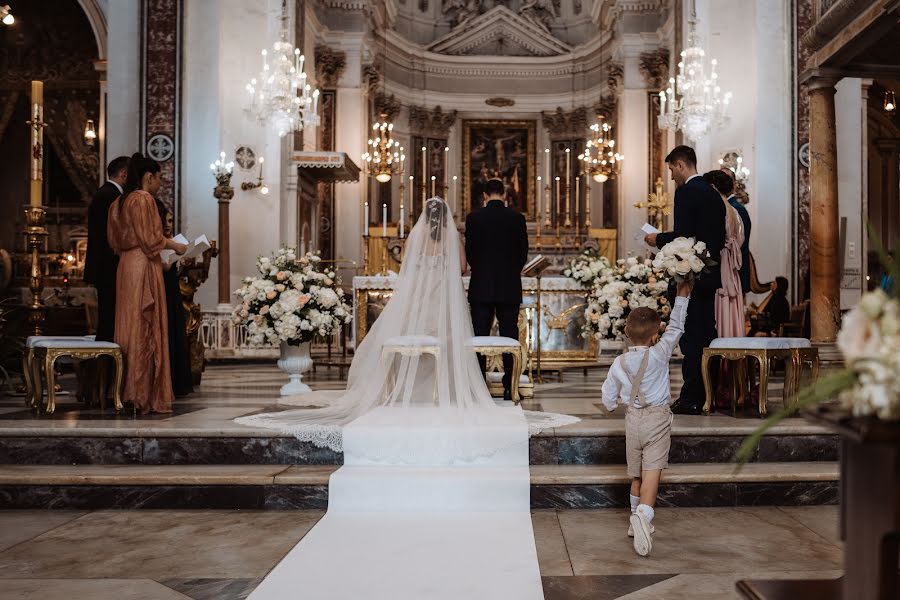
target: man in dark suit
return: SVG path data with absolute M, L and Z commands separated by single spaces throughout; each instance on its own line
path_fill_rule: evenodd
M 720 195 L 697 173 L 695 151 L 687 146 L 677 146 L 665 159 L 677 187 L 674 200 L 674 231 L 647 235 L 645 240 L 648 244 L 659 248 L 679 237 L 691 237 L 704 242 L 713 260 L 718 261 L 725 242 L 725 223 L 726 211 Z M 721 275 L 718 263 L 701 275 L 693 289 L 680 347 L 684 355 L 683 368 L 684 384 L 679 398 L 672 408 L 673 412 L 683 414 L 700 414 L 705 400 L 705 393 L 701 371 L 702 351 L 716 338 L 715 303 L 716 292 L 721 286 Z
M 742 293 L 746 294 L 750 292 L 750 274 L 749 251 L 749 245 L 751 229 L 751 222 L 748 211 L 743 204 L 741 199 L 734 193 L 735 174 L 730 168 L 724 167 L 722 170 L 729 175 L 732 182 L 732 190 L 719 190 L 724 194 L 728 194 L 727 200 L 732 207 L 736 210 L 743 224 L 744 240 L 741 247 L 742 263 L 740 274 Z
M 114 341 L 116 281 L 118 259 L 109 246 L 107 235 L 107 222 L 110 205 L 121 195 L 127 176 L 129 158 L 122 156 L 111 161 L 107 168 L 108 180 L 95 192 L 88 213 L 88 241 L 84 272 L 84 281 L 96 287 L 98 300 L 98 320 L 96 328 L 96 340 L 101 341 Z
M 471 270 L 471 277 L 468 294 L 475 336 L 490 335 L 495 314 L 501 336 L 518 339 L 518 315 L 522 298 L 521 271 L 528 259 L 528 235 L 524 216 L 512 208 L 506 207 L 503 200 L 504 184 L 498 179 L 490 179 L 485 186 L 485 207 L 468 215 L 466 221 L 465 244 L 466 257 Z M 505 399 L 511 399 L 511 378 L 513 362 L 512 355 L 503 355 L 504 370 L 503 385 Z M 479 357 L 482 371 L 486 368 L 484 357 Z

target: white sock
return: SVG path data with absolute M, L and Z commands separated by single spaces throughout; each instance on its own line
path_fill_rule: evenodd
M 644 516 L 648 522 L 652 522 L 655 512 L 653 508 L 648 505 L 644 504 L 639 504 L 635 511 Z
M 630 499 L 631 511 L 634 514 L 640 502 L 640 500 L 639 496 L 630 495 Z

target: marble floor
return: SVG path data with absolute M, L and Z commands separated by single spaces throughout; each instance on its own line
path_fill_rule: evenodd
M 258 364 L 212 364 L 204 373 L 202 383 L 194 393 L 175 402 L 173 414 L 139 416 L 128 410 L 118 414 L 111 410 L 87 409 L 75 401 L 71 393 L 57 396 L 57 410 L 53 415 L 37 414 L 23 405 L 23 396 L 0 395 L 0 435 L 6 433 L 16 435 L 32 432 L 47 435 L 84 435 L 116 432 L 121 435 L 279 436 L 277 432 L 240 426 L 232 422 L 235 417 L 258 412 L 294 408 L 299 404 L 327 404 L 347 383 L 338 371 L 321 368 L 303 378 L 313 387 L 314 393 L 298 397 L 279 397 L 279 388 L 287 379 L 272 363 Z M 525 409 L 564 413 L 581 417 L 582 422 L 553 431 L 554 435 L 624 435 L 624 408 L 610 414 L 600 403 L 600 388 L 606 374 L 606 368 L 591 368 L 584 375 L 581 369 L 567 371 L 560 382 L 554 374 L 535 386 L 535 397 L 522 403 Z M 723 412 L 708 416 L 676 416 L 673 433 L 696 431 L 711 435 L 746 435 L 760 424 L 754 408 L 749 407 L 737 419 Z M 801 419 L 787 419 L 773 432 L 814 433 L 825 431 Z M 782 381 L 776 376 L 769 387 L 769 411 L 774 412 L 781 407 Z M 680 366 L 672 364 L 672 397 L 677 397 L 681 387 Z M 69 374 L 59 379 L 66 390 L 74 389 L 75 377 Z
M 234 600 L 245 598 L 273 566 L 310 530 L 323 513 L 312 511 L 141 511 L 79 512 L 53 511 L 0 511 L 0 600 L 17 598 L 117 600 L 157 599 Z M 768 508 L 699 508 L 659 509 L 653 552 L 647 559 L 635 555 L 626 536 L 627 511 L 613 509 L 574 511 L 533 511 L 533 521 L 546 600 L 676 599 L 711 600 L 738 598 L 734 585 L 741 578 L 833 578 L 840 575 L 842 557 L 836 507 Z

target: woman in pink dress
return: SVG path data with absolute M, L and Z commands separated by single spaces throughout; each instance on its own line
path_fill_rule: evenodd
M 729 203 L 727 199 L 733 189 L 733 181 L 721 169 L 705 173 L 704 178 L 720 195 L 726 210 L 726 241 L 720 257 L 722 287 L 718 290 L 715 302 L 715 312 L 718 337 L 743 337 L 746 333 L 743 295 L 741 286 L 740 271 L 742 264 L 741 246 L 744 240 L 743 224 L 737 212 Z

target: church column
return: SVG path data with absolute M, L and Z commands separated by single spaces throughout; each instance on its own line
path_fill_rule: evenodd
M 623 39 L 622 56 L 622 90 L 618 98 L 617 143 L 624 157 L 618 181 L 618 197 L 619 215 L 618 221 L 619 255 L 623 257 L 630 255 L 643 255 L 647 250 L 640 227 L 647 221 L 646 212 L 634 207 L 635 203 L 645 199 L 650 191 L 649 170 L 649 102 L 647 85 L 640 71 L 640 55 L 644 49 L 642 40 L 636 36 L 624 35 Z
M 811 296 L 810 315 L 812 340 L 818 342 L 831 342 L 835 340 L 840 321 L 840 287 L 839 254 L 840 250 L 835 102 L 835 80 L 815 78 L 809 81 L 810 143 L 810 268 Z

